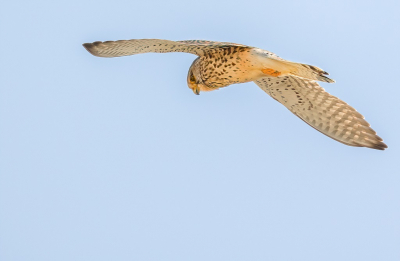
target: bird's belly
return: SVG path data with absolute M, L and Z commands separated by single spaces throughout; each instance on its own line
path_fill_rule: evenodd
M 256 71 L 248 70 L 243 70 L 241 71 L 225 73 L 218 73 L 214 75 L 212 75 L 206 78 L 203 82 L 207 85 L 211 87 L 224 87 L 232 84 L 250 82 L 262 77 L 262 73 L 260 70 Z
M 239 83 L 243 83 L 256 80 L 264 76 L 261 70 L 260 64 L 249 56 L 247 53 L 240 53 L 233 57 L 229 57 L 229 59 L 223 57 L 217 62 L 212 62 L 205 60 L 203 64 L 201 72 L 203 83 L 210 87 L 223 87 L 227 86 L 231 84 Z

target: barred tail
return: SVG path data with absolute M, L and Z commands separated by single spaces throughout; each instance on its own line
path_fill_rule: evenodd
M 327 72 L 315 66 L 305 64 L 290 62 L 285 62 L 287 61 L 284 62 L 289 64 L 292 69 L 289 74 L 307 79 L 331 83 L 335 82 L 334 80 L 327 77 L 326 75 L 330 75 Z

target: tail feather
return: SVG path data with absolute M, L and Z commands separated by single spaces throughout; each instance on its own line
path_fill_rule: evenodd
M 327 72 L 315 66 L 305 64 L 290 62 L 285 62 L 292 67 L 292 69 L 289 74 L 307 79 L 331 83 L 336 82 L 333 80 L 326 76 L 326 75 L 330 75 Z

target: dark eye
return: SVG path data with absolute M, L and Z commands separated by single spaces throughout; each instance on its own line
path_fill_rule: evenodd
M 194 76 L 192 72 L 190 75 L 190 82 L 196 83 L 194 82 L 196 82 L 196 78 Z

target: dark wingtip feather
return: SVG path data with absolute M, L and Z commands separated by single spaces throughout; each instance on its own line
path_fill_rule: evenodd
M 318 78 L 319 78 L 318 80 L 329 83 L 335 83 L 335 80 L 332 79 L 321 74 L 320 74 Z
M 388 147 L 385 143 L 381 142 L 379 143 L 373 145 L 375 146 L 371 147 L 371 148 L 379 150 L 384 150 L 388 148 Z
M 82 44 L 85 49 L 90 53 L 95 56 L 98 56 L 94 49 L 94 45 L 95 46 L 97 45 L 95 44 L 99 42 L 93 42 L 95 43 L 86 43 Z

